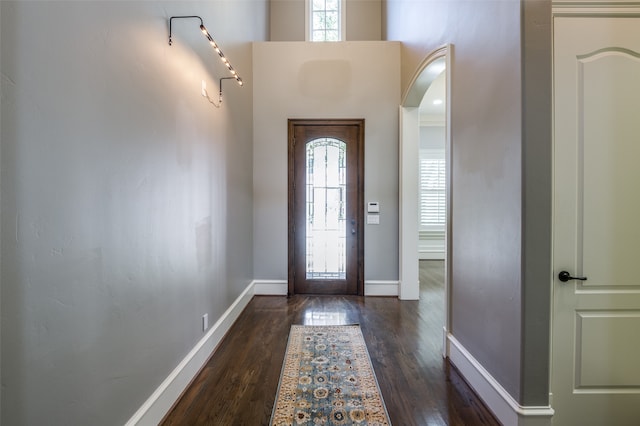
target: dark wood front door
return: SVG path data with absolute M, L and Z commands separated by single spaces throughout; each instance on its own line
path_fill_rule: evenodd
M 290 119 L 288 125 L 288 168 L 289 202 L 288 294 L 364 294 L 364 237 L 364 120 L 310 120 Z

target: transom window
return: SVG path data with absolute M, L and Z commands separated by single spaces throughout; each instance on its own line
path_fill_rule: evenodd
M 309 40 L 321 42 L 324 41 L 341 41 L 343 38 L 343 0 L 308 0 L 309 9 L 308 18 Z

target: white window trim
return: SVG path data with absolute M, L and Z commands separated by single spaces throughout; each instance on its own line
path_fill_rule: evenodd
M 424 237 L 430 236 L 433 237 L 440 237 L 444 235 L 446 223 L 425 225 L 422 221 L 422 210 L 419 213 L 419 228 L 420 234 Z M 420 160 L 427 158 L 433 158 L 445 162 L 445 153 L 444 149 L 423 148 L 419 150 L 420 154 Z M 419 206 L 422 202 L 422 188 L 420 184 Z M 420 163 L 419 168 L 419 174 L 421 180 L 422 178 L 422 166 Z M 439 207 L 443 209 L 443 213 L 446 214 L 446 204 Z M 444 171 L 443 179 L 446 175 L 446 171 Z
M 314 0 L 305 0 L 305 41 L 312 41 L 311 26 L 311 8 L 312 10 L 311 2 Z M 340 41 L 346 41 L 346 0 L 339 0 L 340 8 L 340 27 L 339 31 L 340 37 Z

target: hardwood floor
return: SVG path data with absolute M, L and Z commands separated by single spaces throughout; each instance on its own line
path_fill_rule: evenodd
M 395 426 L 426 425 L 495 425 L 499 424 L 457 372 L 441 355 L 443 314 L 443 263 L 438 261 L 421 261 L 420 270 L 421 290 L 420 301 L 403 301 L 389 297 L 328 296 L 294 296 L 288 299 L 284 297 L 255 296 L 204 368 L 164 420 L 164 425 L 268 425 L 276 393 L 289 330 L 291 324 L 360 324 L 391 421 Z

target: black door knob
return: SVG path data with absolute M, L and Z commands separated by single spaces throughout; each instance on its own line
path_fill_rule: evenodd
M 588 279 L 585 277 L 575 277 L 571 276 L 569 272 L 565 271 L 561 271 L 558 275 L 559 280 L 562 282 L 567 282 L 571 280 L 578 280 L 585 281 Z

